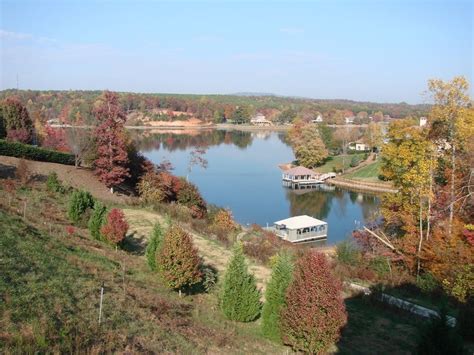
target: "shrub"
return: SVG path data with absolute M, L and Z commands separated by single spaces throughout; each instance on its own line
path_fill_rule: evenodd
M 205 291 L 208 293 L 214 288 L 217 282 L 217 274 L 216 270 L 211 267 L 206 265 L 202 265 L 201 269 L 202 277 L 202 285 Z
M 468 265 L 463 265 L 460 269 L 455 272 L 455 276 L 453 281 L 443 280 L 442 286 L 447 293 L 461 302 L 465 302 L 468 296 L 474 293 L 474 267 L 473 263 Z
M 17 142 L 9 142 L 0 139 L 0 155 L 10 156 L 38 161 L 58 163 L 68 165 L 74 165 L 74 155 L 41 148 Z
M 377 256 L 373 258 L 372 258 L 369 263 L 369 268 L 375 272 L 379 278 L 383 278 L 385 276 L 390 273 L 390 266 L 388 258 L 381 256 Z
M 354 167 L 358 166 L 359 162 L 359 160 L 357 156 L 353 156 L 351 159 L 350 163 L 350 167 Z
M 190 235 L 181 228 L 177 226 L 172 226 L 166 233 L 157 258 L 159 271 L 162 275 L 165 282 L 169 288 L 181 291 L 183 288 L 187 288 L 193 286 L 201 281 L 200 260 L 197 250 L 194 246 Z
M 155 271 L 157 268 L 156 262 L 157 254 L 160 251 L 163 240 L 163 233 L 160 223 L 156 222 L 151 233 L 149 241 L 146 248 L 145 253 L 147 260 L 147 262 L 151 270 Z
M 421 330 L 421 332 L 417 348 L 417 353 L 421 355 L 444 354 L 448 355 L 455 354 L 464 354 L 462 338 L 456 333 L 456 330 L 447 324 L 447 315 L 446 308 L 442 307 L 440 311 L 440 316 L 432 318 L 431 322 Z
M 285 297 L 287 288 L 292 278 L 293 266 L 289 254 L 282 254 L 284 253 L 278 255 L 273 265 L 271 278 L 267 285 L 267 288 L 265 294 L 265 303 L 262 310 L 262 330 L 264 335 L 274 341 L 281 341 L 280 322 L 280 314 L 282 309 L 285 304 Z
M 74 190 L 71 196 L 68 206 L 68 215 L 69 219 L 75 223 L 79 222 L 81 218 L 87 209 L 94 207 L 94 199 L 90 193 L 86 191 L 80 190 Z
M 128 230 L 128 224 L 125 219 L 125 216 L 122 210 L 114 208 L 108 213 L 106 223 L 101 227 L 100 231 L 106 240 L 113 244 L 117 245 L 121 243 L 125 237 Z
M 312 353 L 324 353 L 340 338 L 340 329 L 346 324 L 347 316 L 342 296 L 342 284 L 331 274 L 328 263 L 324 255 L 314 250 L 308 250 L 297 262 L 294 275 L 286 294 L 286 306 L 281 313 L 281 329 L 284 343 L 291 346 L 297 351 Z
M 425 293 L 430 293 L 436 290 L 439 286 L 438 282 L 434 276 L 430 273 L 428 272 L 424 272 L 426 273 L 421 274 L 417 280 L 416 283 L 419 289 Z
M 52 192 L 64 193 L 65 192 L 65 188 L 64 188 L 59 180 L 56 172 L 53 172 L 48 175 L 46 185 L 47 185 L 47 189 Z
M 337 245 L 336 250 L 336 254 L 338 262 L 345 265 L 354 266 L 358 265 L 361 259 L 361 253 L 354 244 L 349 241 L 343 241 Z
M 194 184 L 190 183 L 183 179 L 182 179 L 180 188 L 177 193 L 177 202 L 191 209 L 194 218 L 201 218 L 205 217 L 207 210 L 206 203 L 202 197 L 198 189 Z
M 107 211 L 107 207 L 98 201 L 96 201 L 94 205 L 92 213 L 90 218 L 88 222 L 88 228 L 92 237 L 98 240 L 102 240 L 103 238 L 101 233 L 101 229 L 106 221 Z
M 259 317 L 261 309 L 260 297 L 260 293 L 256 286 L 256 281 L 253 275 L 249 273 L 247 265 L 243 253 L 243 249 L 241 243 L 236 243 L 233 251 L 233 255 L 227 268 L 224 278 L 224 282 L 221 297 L 221 308 L 224 314 L 228 319 L 243 322 L 247 322 L 252 321 Z

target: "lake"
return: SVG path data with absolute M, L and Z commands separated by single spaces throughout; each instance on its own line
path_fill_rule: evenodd
M 297 215 L 306 214 L 328 222 L 329 228 L 327 244 L 332 245 L 349 237 L 352 230 L 374 217 L 378 211 L 380 202 L 376 195 L 350 191 L 327 185 L 322 185 L 314 190 L 307 190 L 303 193 L 282 187 L 281 173 L 278 164 L 294 161 L 292 149 L 285 141 L 285 133 L 277 132 L 255 132 L 215 130 L 175 131 L 157 131 L 139 130 L 133 132 L 133 136 L 143 155 L 155 163 L 168 159 L 174 167 L 173 173 L 180 176 L 188 176 L 190 181 L 196 184 L 207 202 L 230 209 L 238 222 L 244 225 L 255 223 L 263 226 L 270 225 L 275 221 Z M 189 172 L 190 153 L 198 147 L 208 147 L 205 156 L 208 163 L 206 169 L 194 165 Z

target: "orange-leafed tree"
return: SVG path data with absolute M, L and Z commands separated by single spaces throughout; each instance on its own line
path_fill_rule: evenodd
M 167 286 L 171 289 L 178 290 L 181 295 L 182 290 L 190 287 L 200 282 L 202 277 L 200 269 L 201 261 L 199 257 L 190 235 L 180 227 L 175 225 L 170 228 L 165 235 L 161 248 L 157 256 L 157 266 Z

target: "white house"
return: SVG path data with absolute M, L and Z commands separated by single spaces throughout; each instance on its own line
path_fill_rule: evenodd
M 427 118 L 425 117 L 420 117 L 419 124 L 420 127 L 423 127 L 427 125 Z
M 313 123 L 319 123 L 323 122 L 323 119 L 321 114 L 318 114 L 317 118 L 311 121 Z
M 353 124 L 355 119 L 355 116 L 348 116 L 350 117 L 345 117 L 345 123 L 348 124 Z
M 266 119 L 264 115 L 260 113 L 258 113 L 258 114 L 251 118 L 250 122 L 252 125 L 263 126 L 270 126 L 274 124 L 271 121 L 267 120 Z
M 370 147 L 366 144 L 360 141 L 355 141 L 357 142 L 352 142 L 349 144 L 349 148 L 350 150 L 361 151 L 366 151 L 370 150 Z

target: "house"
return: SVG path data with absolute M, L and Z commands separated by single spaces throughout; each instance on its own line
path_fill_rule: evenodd
M 350 150 L 361 151 L 366 151 L 370 150 L 370 147 L 366 144 L 359 140 L 360 141 L 352 142 L 349 144 L 349 148 Z
M 423 127 L 427 125 L 427 118 L 425 117 L 420 117 L 419 124 L 420 127 Z
M 319 115 L 316 117 L 317 118 L 311 121 L 313 123 L 322 123 L 323 121 L 322 115 L 321 114 L 317 114 Z
M 258 114 L 251 118 L 250 122 L 252 125 L 263 126 L 270 126 L 274 124 L 271 121 L 267 120 L 263 114 L 258 113 Z
M 305 167 L 301 166 L 297 166 L 283 171 L 282 174 L 283 185 L 292 189 L 304 189 L 313 187 L 324 182 L 319 178 L 319 174 Z
M 348 124 L 353 124 L 355 119 L 355 116 L 346 116 L 345 119 L 345 123 Z
M 271 230 L 278 236 L 284 240 L 294 243 L 302 242 L 319 239 L 327 239 L 328 223 L 306 215 L 301 215 L 274 222 L 274 226 Z

